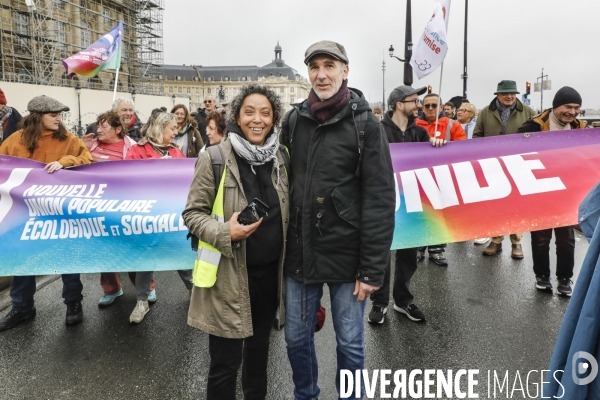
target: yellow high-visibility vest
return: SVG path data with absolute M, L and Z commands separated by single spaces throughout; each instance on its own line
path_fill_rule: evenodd
M 221 252 L 208 243 L 200 240 L 198 247 L 197 256 L 195 262 L 192 280 L 194 285 L 198 287 L 209 288 L 213 286 L 216 282 L 218 266 L 221 258 Z M 213 206 L 211 217 L 224 224 L 224 184 L 226 172 L 226 166 L 225 164 Z

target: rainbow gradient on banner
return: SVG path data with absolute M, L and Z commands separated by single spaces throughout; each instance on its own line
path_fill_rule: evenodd
M 600 128 L 555 132 L 543 132 L 492 137 L 449 143 L 438 149 L 426 143 L 390 144 L 397 190 L 397 195 L 393 249 L 457 242 L 482 237 L 490 237 L 577 224 L 578 205 L 585 196 L 600 180 Z
M 101 70 L 112 69 L 118 70 L 120 68 L 123 30 L 123 22 L 122 20 L 105 35 L 86 49 L 71 56 L 62 61 L 69 79 L 76 74 L 88 77 L 95 77 Z
M 0 154 L 0 276 L 191 269 L 196 257 L 186 238 L 188 231 L 181 218 L 194 172 L 195 159 L 145 160 L 116 161 L 66 168 L 49 175 L 44 169 L 44 163 Z M 436 149 L 428 143 L 390 144 L 396 189 L 395 228 L 392 249 L 440 244 L 576 224 L 578 206 L 587 193 L 600 181 L 600 128 L 511 135 L 452 142 Z

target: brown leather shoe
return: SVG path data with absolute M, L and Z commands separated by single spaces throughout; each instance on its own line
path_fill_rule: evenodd
M 512 248 L 511 257 L 514 259 L 523 259 L 524 257 L 524 255 L 520 244 L 512 244 Z
M 498 243 L 491 242 L 483 251 L 483 255 L 490 256 L 495 255 L 501 252 L 502 250 L 502 243 L 496 244 Z

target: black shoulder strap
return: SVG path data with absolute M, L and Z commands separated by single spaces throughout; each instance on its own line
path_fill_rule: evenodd
M 279 149 L 282 154 L 283 159 L 285 168 L 288 175 L 289 177 L 290 173 L 290 156 L 287 147 L 281 144 L 280 143 L 279 148 Z
M 368 112 L 370 111 L 365 111 L 355 116 L 355 111 L 357 107 L 356 102 L 352 106 L 352 114 L 355 127 L 357 135 L 357 143 L 358 147 L 359 159 L 355 175 L 360 178 L 361 172 L 362 155 L 364 150 L 364 146 L 365 126 L 368 119 Z
M 224 161 L 220 145 L 215 146 L 211 146 L 205 149 L 207 150 L 211 161 L 215 182 L 215 193 L 218 191 L 220 180 L 222 176 L 224 168 Z
M 289 113 L 288 118 L 288 131 L 287 138 L 284 138 L 285 141 L 287 146 L 291 146 L 291 145 L 293 141 L 293 137 L 296 124 L 298 117 L 298 112 L 296 108 L 292 108 Z

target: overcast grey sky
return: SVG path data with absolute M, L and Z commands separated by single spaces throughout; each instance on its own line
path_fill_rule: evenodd
M 386 61 L 385 85 L 386 99 L 391 89 L 402 84 L 403 63 L 389 57 L 387 50 L 392 43 L 398 56 L 403 57 L 406 0 L 358 1 L 306 0 L 299 2 L 275 0 L 221 0 L 217 2 L 190 0 L 167 0 L 164 18 L 164 55 L 166 64 L 229 65 L 265 65 L 274 58 L 274 48 L 278 39 L 283 50 L 282 57 L 287 64 L 307 76 L 303 58 L 304 52 L 310 44 L 325 39 L 337 41 L 345 46 L 350 60 L 349 86 L 362 90 L 368 100 L 373 102 L 382 100 L 382 60 Z M 526 81 L 534 83 L 542 68 L 552 82 L 552 91 L 544 91 L 544 109 L 549 107 L 556 90 L 565 85 L 575 87 L 583 96 L 583 108 L 600 109 L 600 48 L 597 41 L 600 36 L 600 0 L 553 1 L 543 0 L 471 0 L 469 4 L 468 51 L 468 97 L 479 109 L 490 102 L 498 82 L 503 79 L 516 80 L 520 93 L 524 92 Z M 465 0 L 452 0 L 448 36 L 449 50 L 445 60 L 441 95 L 444 100 L 462 94 L 463 36 Z M 433 11 L 433 0 L 412 0 L 413 42 L 418 40 Z M 415 79 L 414 87 L 430 85 L 439 92 L 440 69 L 420 81 Z M 540 108 L 540 93 L 532 93 L 532 104 Z

